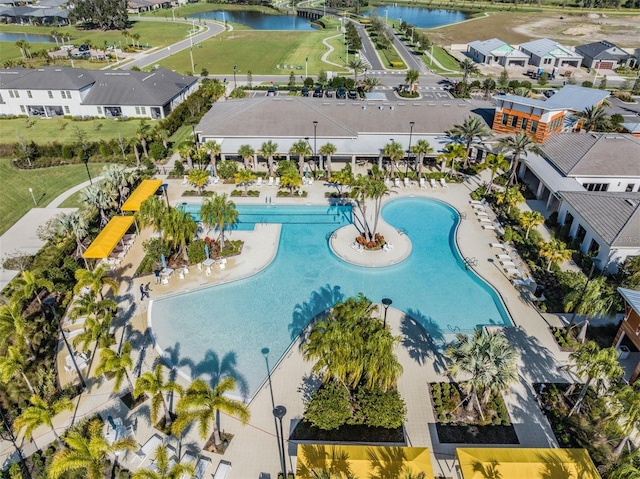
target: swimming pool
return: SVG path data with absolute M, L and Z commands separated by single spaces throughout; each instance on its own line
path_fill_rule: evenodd
M 238 382 L 238 394 L 251 398 L 267 375 L 263 348 L 269 348 L 269 362 L 272 367 L 310 319 L 339 301 L 362 292 L 375 303 L 386 297 L 393 299 L 393 307 L 402 310 L 423 326 L 435 341 L 442 340 L 443 335 L 456 331 L 468 331 L 485 324 L 512 324 L 496 292 L 473 273 L 466 270 L 455 245 L 455 231 L 459 219 L 456 211 L 444 203 L 423 198 L 404 198 L 391 201 L 383 207 L 382 215 L 386 222 L 405 232 L 413 243 L 411 255 L 403 263 L 383 268 L 367 268 L 346 264 L 331 252 L 328 242 L 331 233 L 350 220 L 348 209 L 337 207 L 300 206 L 292 207 L 252 206 L 252 211 L 274 218 L 278 212 L 316 213 L 320 209 L 329 217 L 340 221 L 296 222 L 283 224 L 278 251 L 272 263 L 263 271 L 247 279 L 156 300 L 151 313 L 153 331 L 159 346 L 181 371 L 191 376 L 200 376 L 215 383 L 218 377 L 232 374 Z

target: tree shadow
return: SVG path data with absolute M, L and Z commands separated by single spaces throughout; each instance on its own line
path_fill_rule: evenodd
M 209 377 L 209 383 L 214 389 L 225 377 L 230 377 L 235 380 L 236 386 L 245 401 L 249 395 L 249 386 L 245 377 L 236 369 L 237 363 L 237 356 L 236 352 L 232 351 L 227 352 L 221 359 L 216 352 L 212 350 L 208 350 L 205 354 L 204 359 L 196 364 L 192 370 L 192 375 L 200 377 Z
M 373 479 L 395 479 L 400 477 L 403 469 L 406 458 L 403 448 L 399 447 L 386 447 L 382 448 L 379 447 L 375 448 L 369 448 L 367 451 L 367 458 L 370 463 L 371 472 L 370 477 Z
M 505 479 L 499 469 L 500 464 L 497 460 L 493 460 L 488 463 L 486 463 L 479 461 L 474 461 L 472 465 L 473 471 L 478 474 L 483 478 L 490 479 Z
M 319 388 L 322 382 L 319 376 L 311 374 L 305 375 L 303 377 L 301 386 L 298 388 L 298 392 L 302 394 L 302 399 L 305 404 L 311 399 L 311 395 Z
M 445 338 L 439 325 L 430 317 L 425 316 L 418 310 L 408 309 L 401 321 L 401 332 L 403 336 L 402 345 L 408 350 L 410 357 L 423 366 L 428 358 L 433 358 L 435 371 L 439 373 L 446 369 L 441 353 L 442 348 L 445 342 Z
M 344 294 L 341 290 L 340 286 L 332 286 L 327 284 L 316 291 L 312 292 L 309 301 L 297 304 L 294 309 L 292 316 L 292 321 L 288 326 L 290 336 L 292 340 L 298 337 L 305 329 L 311 320 L 332 307 L 337 303 L 344 300 Z

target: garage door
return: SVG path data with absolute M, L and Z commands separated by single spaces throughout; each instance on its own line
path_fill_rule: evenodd
M 596 68 L 601 69 L 613 69 L 614 65 L 614 62 L 610 61 L 601 61 L 600 63 L 599 61 Z

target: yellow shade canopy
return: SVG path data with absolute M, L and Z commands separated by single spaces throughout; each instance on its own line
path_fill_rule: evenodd
M 133 192 L 122 206 L 120 211 L 139 211 L 142 203 L 148 198 L 155 193 L 162 183 L 162 180 L 143 180 Z
M 463 479 L 483 479 L 490 478 L 517 479 L 601 479 L 586 449 L 556 449 L 534 448 L 457 448 L 456 452 Z
M 316 477 L 312 471 L 328 470 L 332 472 L 333 476 L 342 478 L 355 477 L 359 479 L 402 477 L 407 469 L 416 474 L 423 472 L 425 479 L 434 479 L 429 449 L 414 447 L 364 446 L 353 446 L 310 444 L 299 444 L 297 451 L 297 468 L 296 477 L 303 479 Z
M 115 247 L 135 220 L 132 216 L 117 216 L 112 218 L 83 254 L 83 258 L 105 258 L 109 256 Z

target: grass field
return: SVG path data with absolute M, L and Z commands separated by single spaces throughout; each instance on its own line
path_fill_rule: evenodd
M 334 31 L 301 32 L 293 31 L 268 31 L 247 30 L 226 32 L 201 43 L 201 48 L 193 48 L 195 71 L 200 72 L 204 67 L 212 74 L 228 74 L 233 71 L 233 66 L 237 64 L 237 75 L 244 80 L 247 70 L 255 74 L 289 74 L 292 70 L 297 76 L 305 74 L 305 58 L 309 58 L 308 67 L 309 74 L 317 74 L 321 69 L 330 70 L 330 65 L 321 62 L 321 55 L 327 51 L 321 40 L 334 34 Z M 161 66 L 180 72 L 187 72 L 191 70 L 189 54 L 189 50 L 185 50 L 161 61 Z M 282 69 L 283 65 L 295 65 L 294 69 Z M 333 61 L 339 62 L 334 56 Z M 280 64 L 280 69 L 275 67 Z
M 119 121 L 111 119 L 102 119 L 79 121 L 60 118 L 45 119 L 33 118 L 0 119 L 0 131 L 2 131 L 0 142 L 5 143 L 14 143 L 19 135 L 29 141 L 33 140 L 36 144 L 43 144 L 52 142 L 67 143 L 74 142 L 77 137 L 77 127 L 85 132 L 89 141 L 107 140 L 112 138 L 116 138 L 119 134 L 126 138 L 134 136 L 139 126 L 140 122 L 136 120 L 126 121 Z
M 72 165 L 32 170 L 22 170 L 14 168 L 10 159 L 2 158 L 0 162 L 0 178 L 4 179 L 2 188 L 0 192 L 0 234 L 4 233 L 35 205 L 29 191 L 31 187 L 37 202 L 37 207 L 43 207 L 47 205 L 60 194 L 70 188 L 87 180 L 87 174 L 84 165 Z M 97 164 L 89 164 L 92 177 L 97 177 L 101 173 L 103 165 Z

